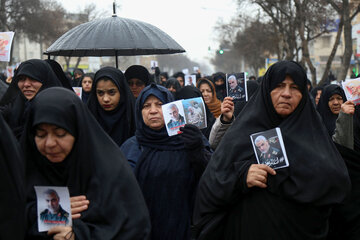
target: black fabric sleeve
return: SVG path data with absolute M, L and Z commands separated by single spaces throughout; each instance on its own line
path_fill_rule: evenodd
M 212 152 L 209 147 L 204 147 L 202 148 L 198 148 L 188 151 L 187 152 L 187 156 L 190 161 L 191 165 L 194 170 L 195 176 L 197 180 L 200 179 L 201 176 L 211 158 Z

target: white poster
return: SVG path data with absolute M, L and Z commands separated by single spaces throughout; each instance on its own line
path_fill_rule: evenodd
M 67 187 L 43 186 L 35 186 L 35 188 L 37 199 L 38 230 L 40 232 L 47 231 L 55 226 L 72 226 L 71 207 L 69 192 Z
M 14 32 L 0 32 L 0 61 L 9 62 L 10 60 L 11 47 L 14 35 Z
M 77 96 L 80 96 L 78 97 L 82 98 L 82 87 L 73 87 L 73 89 Z

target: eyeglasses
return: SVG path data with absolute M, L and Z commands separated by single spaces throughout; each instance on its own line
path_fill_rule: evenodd
M 130 86 L 137 85 L 135 86 L 139 87 L 146 85 L 141 81 L 134 81 L 136 82 L 132 81 L 128 81 L 128 85 Z

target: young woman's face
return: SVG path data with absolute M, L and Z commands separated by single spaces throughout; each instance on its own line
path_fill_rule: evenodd
M 20 77 L 19 75 L 18 86 L 18 87 L 27 100 L 30 100 L 36 96 L 42 85 L 42 83 L 27 76 L 23 75 L 21 75 Z
M 199 89 L 202 94 L 203 97 L 206 104 L 211 103 L 213 96 L 211 89 L 209 85 L 205 83 L 204 83 L 200 85 Z
M 118 105 L 120 100 L 120 94 L 119 90 L 115 84 L 110 80 L 99 80 L 96 85 L 96 93 L 98 101 L 102 108 L 106 111 L 111 111 L 115 109 Z
M 164 122 L 162 108 L 162 104 L 163 104 L 159 99 L 152 95 L 150 95 L 146 100 L 143 106 L 142 110 L 142 114 L 143 120 L 145 124 L 146 125 L 152 129 L 157 130 L 159 130 L 164 127 L 165 123 Z
M 93 80 L 89 77 L 85 76 L 87 77 L 84 77 L 82 81 L 82 85 L 83 91 L 88 92 L 90 92 L 92 87 Z
M 176 78 L 179 83 L 181 87 L 184 87 L 184 79 L 182 77 L 178 77 Z
M 343 104 L 343 98 L 338 94 L 333 94 L 329 99 L 329 100 L 328 104 L 330 109 L 332 113 L 337 115 L 337 113 L 338 115 L 341 109 L 341 105 Z
M 64 129 L 52 124 L 43 123 L 36 126 L 35 135 L 35 141 L 38 151 L 44 156 L 51 162 L 56 163 L 62 162 L 68 156 L 72 149 L 76 138 Z

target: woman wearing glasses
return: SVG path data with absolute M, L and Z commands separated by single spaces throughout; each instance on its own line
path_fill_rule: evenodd
M 137 98 L 142 90 L 144 88 L 149 85 L 153 81 L 151 81 L 149 72 L 146 68 L 140 65 L 131 65 L 125 72 L 125 76 L 132 93 L 133 93 L 134 97 Z

